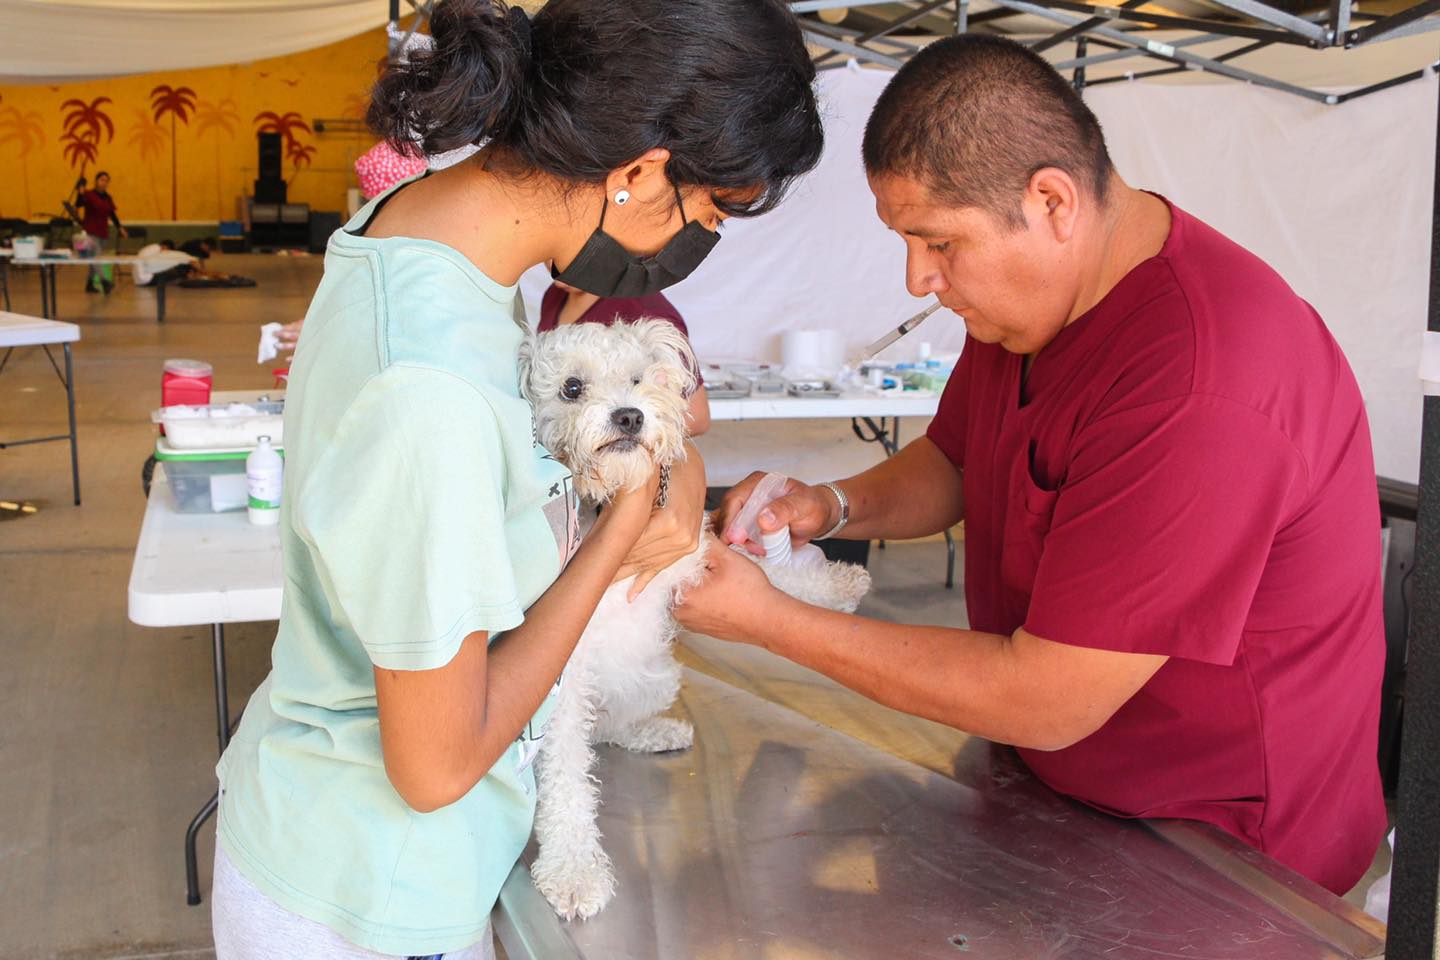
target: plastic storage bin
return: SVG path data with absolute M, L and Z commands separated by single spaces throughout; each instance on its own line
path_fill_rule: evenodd
M 245 470 L 246 458 L 254 447 L 244 447 L 199 451 L 176 448 L 164 438 L 158 438 L 156 446 L 156 460 L 161 464 L 167 482 L 173 491 L 178 513 L 197 513 L 239 511 L 247 509 L 248 497 Z
M 252 403 L 211 404 L 167 406 L 152 411 L 152 421 L 163 426 L 163 431 L 171 447 L 177 450 L 201 451 L 217 449 L 253 448 L 260 435 L 270 436 L 277 446 L 283 444 L 283 401 L 260 400 Z

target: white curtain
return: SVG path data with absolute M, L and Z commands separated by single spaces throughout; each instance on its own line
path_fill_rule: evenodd
M 388 12 L 387 0 L 3 0 L 0 4 L 0 84 L 49 83 L 243 62 L 290 54 L 336 42 L 386 23 Z
M 1104 126 L 1117 169 L 1133 185 L 1155 190 L 1263 257 L 1322 315 L 1351 362 L 1368 406 L 1379 474 L 1413 482 L 1418 476 L 1421 395 L 1416 364 L 1426 314 L 1438 83 L 1433 76 L 1330 108 L 1278 92 L 1232 82 L 1174 85 L 1137 82 L 1091 88 L 1085 95 Z M 839 328 L 852 348 L 868 342 L 918 307 L 903 289 L 904 247 L 878 222 L 861 167 L 859 144 L 866 116 L 890 74 L 877 70 L 841 69 L 824 74 L 821 81 L 828 139 L 822 164 L 776 212 L 755 221 L 731 221 L 715 251 L 695 275 L 674 288 L 672 298 L 686 318 L 701 357 L 779 358 L 779 334 L 790 328 Z M 936 351 L 958 349 L 964 329 L 944 310 L 890 352 L 909 357 L 920 340 L 932 341 Z M 522 282 L 530 305 L 548 278 L 538 270 Z

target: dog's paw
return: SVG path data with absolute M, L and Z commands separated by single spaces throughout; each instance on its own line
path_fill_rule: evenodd
M 693 728 L 689 722 L 671 717 L 652 716 L 617 731 L 610 732 L 603 737 L 604 741 L 637 753 L 654 753 L 684 750 L 692 746 L 694 737 Z
M 568 856 L 549 855 L 544 847 L 531 867 L 532 878 L 536 887 L 560 917 L 567 920 L 590 918 L 606 906 L 612 898 L 615 890 L 615 878 L 609 857 L 597 845 L 579 854 Z

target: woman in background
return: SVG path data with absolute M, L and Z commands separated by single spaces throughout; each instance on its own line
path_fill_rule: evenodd
M 111 179 L 107 171 L 96 173 L 94 189 L 82 190 L 77 200 L 77 205 L 82 212 L 82 226 L 86 241 L 82 256 L 89 259 L 114 250 L 110 237 L 110 227 L 112 222 L 120 237 L 128 237 L 128 233 L 118 219 L 116 203 L 107 190 Z M 114 287 L 111 268 L 91 266 L 88 272 L 86 282 L 86 293 L 104 292 L 107 296 Z

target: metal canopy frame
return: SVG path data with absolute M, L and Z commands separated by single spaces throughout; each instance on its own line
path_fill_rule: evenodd
M 933 37 L 968 32 L 981 23 L 1027 16 L 1028 44 L 1039 53 L 1072 42 L 1075 54 L 1054 64 L 1059 71 L 1071 70 L 1075 88 L 1198 70 L 1330 105 L 1340 104 L 1416 80 L 1440 67 L 1440 61 L 1343 93 L 1315 89 L 1234 65 L 1234 61 L 1276 44 L 1325 49 L 1360 47 L 1440 29 L 1440 0 L 1425 0 L 1385 13 L 1357 10 L 1353 0 L 1294 0 L 1291 11 L 1262 0 L 1179 0 L 1186 13 L 1165 10 L 1165 0 L 1126 0 L 1117 6 L 1086 3 L 1081 0 L 987 0 L 985 10 L 971 11 L 970 0 L 799 0 L 790 4 L 811 43 L 825 51 L 814 58 L 820 70 L 841 66 L 840 53 L 865 62 L 897 68 Z M 1440 895 L 1440 722 L 1440 397 L 1424 398 L 1413 612 L 1409 634 L 1389 934 L 1385 956 L 1390 960 L 1435 960 L 1437 900 Z M 1437 135 L 1437 156 L 1424 158 L 1437 169 L 1431 245 L 1429 330 L 1440 335 L 1440 139 Z M 1154 68 L 1095 79 L 1086 78 L 1088 67 L 1132 59 L 1160 62 Z M 1201 56 L 1189 48 L 1229 40 L 1236 45 L 1213 56 Z M 826 22 L 818 14 L 843 8 L 859 15 Z M 1033 39 L 1035 18 L 1054 25 L 1055 31 Z M 1190 36 L 1158 38 L 1158 31 L 1192 31 Z
M 1232 64 L 1239 58 L 1278 43 L 1315 49 L 1353 48 L 1440 29 L 1440 0 L 1422 0 L 1403 10 L 1384 14 L 1356 9 L 1356 0 L 1329 0 L 1328 8 L 1303 16 L 1262 0 L 1184 0 L 1188 15 L 1166 10 L 1164 0 L 1127 0 L 1117 6 L 1087 3 L 1082 0 L 989 0 L 990 8 L 972 12 L 969 0 L 797 0 L 789 6 L 799 16 L 808 41 L 825 51 L 814 58 L 821 70 L 841 66 L 845 57 L 896 69 L 932 36 L 969 32 L 981 24 L 1024 15 L 1051 23 L 1058 29 L 1028 43 L 1039 52 L 1071 41 L 1077 46 L 1076 55 L 1056 65 L 1060 69 L 1078 70 L 1077 87 L 1195 70 L 1259 85 L 1331 106 L 1423 77 L 1440 66 L 1440 58 L 1426 66 L 1344 94 L 1310 88 Z M 1160 61 L 1164 67 L 1086 81 L 1085 67 L 1127 59 Z M 867 25 L 860 27 L 827 22 L 818 15 L 834 10 L 856 11 Z M 1185 48 L 1228 40 L 1240 41 L 1235 47 L 1213 56 L 1202 56 Z M 1196 35 L 1177 41 L 1156 39 L 1156 31 L 1193 31 Z M 1088 53 L 1090 46 L 1101 46 L 1102 52 Z M 903 30 L 923 36 L 898 36 Z

